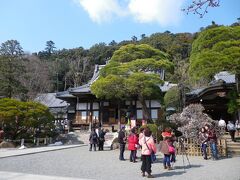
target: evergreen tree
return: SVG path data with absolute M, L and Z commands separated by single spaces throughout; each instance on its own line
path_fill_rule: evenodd
M 24 76 L 25 70 L 25 68 L 22 63 L 23 61 L 23 51 L 21 46 L 19 42 L 15 40 L 9 40 L 1 44 L 0 49 L 0 94 L 3 96 L 11 98 L 12 97 L 23 94 L 21 93 L 26 93 L 26 91 L 25 87 L 21 84 L 20 79 L 20 78 Z
M 110 61 L 101 72 L 101 75 L 99 79 L 92 84 L 91 88 L 92 92 L 99 98 L 114 99 L 119 101 L 131 97 L 137 97 L 140 103 L 142 104 L 143 116 L 144 119 L 150 122 L 151 120 L 147 106 L 145 100 L 152 98 L 161 97 L 161 92 L 159 86 L 163 81 L 158 73 L 163 69 L 167 70 L 171 70 L 172 64 L 168 59 L 168 55 L 150 46 L 145 44 L 139 45 L 130 44 L 120 48 L 119 50 L 115 51 Z

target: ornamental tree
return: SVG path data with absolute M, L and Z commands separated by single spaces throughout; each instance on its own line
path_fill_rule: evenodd
M 190 104 L 190 105 L 184 108 L 182 113 L 176 113 L 170 116 L 170 121 L 174 123 L 178 126 L 178 130 L 181 132 L 182 132 L 183 137 L 187 138 L 191 138 L 195 140 L 196 142 L 198 139 L 199 130 L 207 124 L 214 126 L 215 131 L 216 129 L 217 136 L 220 136 L 224 131 L 225 130 L 219 127 L 218 126 L 218 121 L 212 120 L 207 114 L 202 111 L 204 111 L 204 107 L 200 104 Z
M 114 52 L 113 56 L 109 62 L 102 70 L 100 74 L 100 78 L 91 85 L 91 90 L 96 96 L 98 98 L 112 99 L 123 100 L 130 97 L 137 97 L 142 105 L 143 113 L 143 118 L 150 121 L 151 119 L 146 105 L 145 100 L 154 97 L 161 97 L 161 92 L 159 86 L 163 81 L 160 76 L 161 70 L 172 70 L 173 65 L 168 59 L 168 55 L 150 46 L 145 44 L 138 45 L 132 44 L 128 44 L 130 45 L 123 46 L 118 50 Z
M 54 118 L 47 107 L 39 103 L 30 101 L 29 102 L 25 102 L 19 101 L 15 99 L 3 98 L 4 99 L 0 99 L 0 122 L 3 126 L 6 138 L 12 139 L 16 139 L 21 138 L 27 136 L 25 135 L 33 136 L 34 133 L 36 128 L 40 128 L 43 130 L 48 130 L 54 127 L 54 126 L 53 122 Z

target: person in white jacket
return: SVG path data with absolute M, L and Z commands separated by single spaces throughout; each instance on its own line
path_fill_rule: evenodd
M 236 140 L 235 139 L 235 135 L 236 129 L 235 124 L 231 121 L 229 121 L 227 125 L 227 128 L 231 137 L 232 141 L 235 142 Z

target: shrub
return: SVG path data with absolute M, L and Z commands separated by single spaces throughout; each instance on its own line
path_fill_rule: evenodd
M 147 127 L 151 130 L 153 134 L 156 134 L 158 130 L 158 128 L 156 124 L 147 124 L 140 127 L 142 128 L 146 128 Z

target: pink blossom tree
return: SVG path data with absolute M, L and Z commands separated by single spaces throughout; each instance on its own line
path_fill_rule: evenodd
M 223 134 L 224 130 L 223 128 L 218 127 L 218 121 L 212 119 L 205 113 L 202 112 L 205 110 L 203 106 L 200 104 L 190 104 L 190 105 L 184 108 L 182 112 L 183 113 L 176 113 L 170 116 L 170 121 L 174 123 L 178 126 L 178 130 L 183 133 L 183 137 L 187 138 L 191 138 L 195 140 L 198 140 L 198 136 L 200 129 L 206 125 L 207 124 L 212 125 L 215 130 L 217 134 L 218 137 Z

